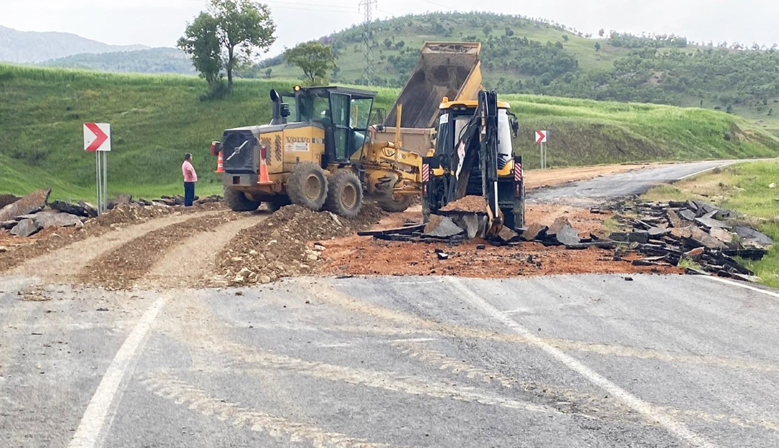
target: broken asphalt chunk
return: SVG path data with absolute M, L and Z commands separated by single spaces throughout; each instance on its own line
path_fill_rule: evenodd
M 18 216 L 36 213 L 44 208 L 52 189 L 43 189 L 34 192 L 6 206 L 0 210 L 0 222 L 7 221 L 15 218 Z
M 436 215 L 431 215 L 430 220 L 426 226 L 424 235 L 427 236 L 446 238 L 461 234 L 465 232 L 462 228 L 456 225 L 450 218 Z
M 537 224 L 531 224 L 521 235 L 521 239 L 525 241 L 532 241 L 542 239 L 546 236 L 546 234 L 548 227 L 543 225 Z
M 615 232 L 610 235 L 609 238 L 614 241 L 623 242 L 634 242 L 642 244 L 647 244 L 649 241 L 649 233 L 646 231 L 638 231 L 634 232 Z
M 10 232 L 12 235 L 24 237 L 28 237 L 36 233 L 42 229 L 42 227 L 36 220 L 32 219 L 24 219 L 17 224 Z

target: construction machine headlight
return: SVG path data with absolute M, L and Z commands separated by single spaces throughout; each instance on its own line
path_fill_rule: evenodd
M 296 85 L 293 87 L 293 91 L 295 92 L 299 92 L 302 89 L 300 85 Z

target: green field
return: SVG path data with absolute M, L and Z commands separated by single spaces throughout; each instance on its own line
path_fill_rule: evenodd
M 649 191 L 644 197 L 648 200 L 659 201 L 696 199 L 714 203 L 721 207 L 738 211 L 746 215 L 748 220 L 760 230 L 770 236 L 776 241 L 779 241 L 779 215 L 777 211 L 779 204 L 779 191 L 768 186 L 779 183 L 779 161 L 765 161 L 740 164 L 695 177 L 678 183 L 672 186 L 661 186 Z M 764 283 L 779 289 L 779 247 L 775 244 L 766 257 L 756 262 L 745 261 L 744 264 L 756 273 Z
M 209 142 L 220 139 L 223 128 L 268 123 L 270 116 L 269 89 L 289 90 L 294 81 L 276 80 L 238 80 L 233 94 L 220 101 L 200 101 L 199 96 L 205 91 L 205 83 L 196 77 L 110 74 L 60 69 L 19 67 L 0 63 L 0 191 L 21 194 L 46 186 L 54 187 L 53 197 L 66 199 L 91 198 L 94 194 L 94 156 L 84 153 L 82 122 L 107 122 L 112 124 L 113 150 L 109 156 L 109 194 L 130 193 L 138 196 L 153 197 L 180 192 L 180 163 L 184 153 L 192 152 L 200 177 L 198 194 L 221 192 L 220 180 L 213 172 L 216 160 L 208 154 Z M 526 167 L 537 166 L 536 146 L 531 141 L 534 129 L 550 129 L 552 133 L 549 151 L 551 166 L 580 165 L 630 161 L 775 156 L 779 154 L 779 137 L 757 128 L 734 116 L 706 110 L 520 95 L 502 96 L 509 101 L 524 125 L 516 144 L 517 152 L 526 156 Z M 398 94 L 398 89 L 380 88 L 376 106 L 389 109 Z

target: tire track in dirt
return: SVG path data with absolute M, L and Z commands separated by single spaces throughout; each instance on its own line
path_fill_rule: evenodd
M 93 259 L 78 272 L 78 280 L 84 284 L 102 287 L 109 290 L 129 289 L 150 272 L 155 264 L 166 257 L 168 252 L 182 241 L 201 233 L 213 234 L 218 227 L 226 223 L 240 219 L 242 215 L 230 211 L 205 214 L 155 229 L 125 242 Z
M 267 213 L 253 213 L 241 219 L 228 222 L 215 228 L 213 232 L 200 232 L 190 237 L 170 250 L 163 258 L 153 265 L 150 271 L 135 285 L 141 288 L 184 288 L 200 285 L 213 275 L 216 268 L 216 255 L 241 231 L 257 224 L 271 216 Z
M 47 281 L 68 283 L 76 280 L 79 273 L 95 259 L 100 257 L 104 254 L 110 252 L 132 240 L 158 229 L 162 228 L 206 215 L 211 215 L 218 212 L 203 212 L 199 213 L 176 215 L 155 219 L 140 224 L 127 226 L 117 230 L 84 239 L 65 246 L 45 255 L 30 259 L 8 272 L 9 275 L 20 275 L 36 277 L 40 277 Z

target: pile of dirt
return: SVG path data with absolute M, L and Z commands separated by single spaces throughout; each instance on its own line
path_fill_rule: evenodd
M 224 212 L 190 219 L 180 223 L 167 226 L 139 237 L 92 261 L 85 269 L 80 277 L 80 281 L 86 284 L 100 286 L 109 290 L 127 289 L 132 287 L 136 281 L 140 279 L 151 270 L 155 263 L 164 257 L 166 250 L 195 233 L 206 231 L 214 231 L 220 225 L 241 218 L 240 213 Z
M 261 283 L 268 283 L 282 277 L 309 273 L 327 244 L 326 240 L 352 234 L 357 231 L 366 230 L 379 221 L 384 214 L 377 205 L 369 203 L 364 205 L 358 217 L 354 219 L 347 219 L 326 211 L 322 212 L 315 212 L 298 205 L 283 207 L 269 218 L 255 226 L 240 232 L 216 258 L 217 276 L 208 283 L 212 286 L 231 286 Z
M 441 208 L 441 211 L 453 211 L 471 213 L 487 213 L 487 205 L 484 198 L 480 196 L 466 196 L 456 201 L 452 202 Z

